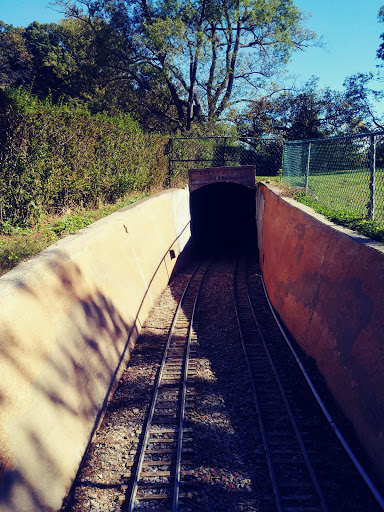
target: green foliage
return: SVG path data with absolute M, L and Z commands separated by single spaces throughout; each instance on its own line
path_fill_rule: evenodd
M 241 135 L 264 138 L 266 133 L 278 137 L 284 137 L 284 140 L 297 140 L 321 138 L 327 136 L 341 134 L 346 128 L 348 132 L 360 130 L 364 125 L 355 111 L 356 118 L 351 115 L 351 104 L 346 99 L 345 94 L 326 88 L 321 90 L 318 86 L 318 79 L 314 77 L 296 89 L 277 91 L 272 95 L 255 99 L 241 112 L 235 114 L 234 120 Z
M 152 98 L 155 116 L 163 117 L 174 129 L 180 129 L 185 135 L 195 123 L 207 122 L 214 125 L 233 105 L 249 100 L 250 91 L 261 91 L 271 83 L 271 78 L 283 69 L 293 51 L 304 48 L 315 39 L 315 34 L 305 28 L 303 13 L 289 0 L 213 0 L 208 3 L 204 0 L 160 0 L 156 2 L 134 0 L 130 2 L 114 1 L 57 0 L 57 4 L 64 8 L 67 19 L 62 25 L 68 60 L 62 71 L 82 78 L 71 82 L 87 84 L 83 77 L 88 77 L 92 90 L 115 91 L 119 100 L 121 92 L 115 84 L 123 82 L 134 98 L 137 90 L 143 91 Z
M 320 213 L 330 220 L 335 223 L 349 228 L 374 240 L 384 243 L 384 228 L 382 224 L 378 222 L 370 220 L 361 215 L 358 215 L 349 211 L 341 209 L 334 209 L 323 205 L 314 198 L 306 194 L 303 189 L 290 189 L 286 194 L 293 198 L 299 202 L 313 208 L 316 212 Z
M 55 98 L 64 92 L 64 85 L 60 77 L 56 74 L 51 61 L 51 55 L 58 55 L 63 54 L 63 46 L 60 31 L 60 26 L 54 23 L 44 24 L 33 22 L 26 28 L 8 25 L 0 21 L 0 88 L 17 87 L 21 85 L 27 86 L 36 94 L 43 98 L 51 91 Z
M 31 78 L 31 73 L 33 56 L 28 49 L 24 39 L 25 29 L 6 24 L 0 20 L 0 86 L 11 86 L 18 83 L 29 82 Z
M 128 115 L 112 118 L 103 113 L 92 116 L 85 106 L 52 105 L 50 99 L 41 101 L 22 88 L 0 93 L 0 163 L 2 171 L 0 179 L 0 228 L 8 223 L 24 226 L 34 222 L 47 211 L 59 213 L 70 207 L 86 207 L 103 202 L 113 202 L 130 192 L 145 192 L 164 183 L 167 175 L 167 165 L 164 149 L 167 139 L 159 136 L 144 134 L 136 122 Z
M 11 236 L 0 235 L 0 275 L 1 275 L 13 268 L 19 263 L 27 259 L 40 252 L 54 241 L 47 233 L 42 232 L 40 233 L 16 233 Z
M 384 129 L 384 122 L 381 115 L 377 110 L 377 103 L 382 101 L 384 95 L 382 90 L 376 90 L 369 87 L 370 83 L 380 76 L 375 77 L 373 73 L 358 73 L 346 78 L 343 84 L 345 88 L 345 100 L 347 107 L 348 117 L 346 120 L 354 131 L 365 131 L 369 130 Z
M 92 223 L 124 207 L 129 205 L 142 198 L 145 194 L 137 194 L 118 201 L 114 204 L 110 204 L 100 205 L 96 210 L 87 210 L 81 209 L 74 212 L 67 213 L 59 218 L 48 216 L 42 217 L 35 226 L 28 228 L 16 227 L 7 222 L 3 223 L 2 228 L 2 234 L 0 234 L 0 275 L 1 275 L 13 268 L 19 263 L 37 254 L 56 241 L 69 234 L 73 234 Z

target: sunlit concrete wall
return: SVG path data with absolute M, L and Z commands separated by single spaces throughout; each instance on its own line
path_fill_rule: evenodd
M 375 243 L 352 231 L 336 226 L 309 208 L 291 199 L 280 197 L 280 190 L 270 186 L 260 185 L 257 194 L 257 208 L 258 242 L 261 267 L 270 299 L 285 324 L 295 339 L 308 354 L 314 357 L 320 370 L 341 407 L 353 423 L 362 442 L 384 482 L 384 245 Z
M 0 512 L 17 512 L 57 511 L 63 498 L 73 479 L 107 398 L 128 359 L 142 325 L 154 301 L 167 284 L 178 257 L 190 238 L 189 190 L 170 190 L 141 201 L 117 212 L 74 235 L 63 239 L 30 261 L 22 264 L 0 278 Z

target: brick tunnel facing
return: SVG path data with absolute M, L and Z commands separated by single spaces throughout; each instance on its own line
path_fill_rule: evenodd
M 205 255 L 211 253 L 236 249 L 244 249 L 256 241 L 255 203 L 255 190 L 246 186 L 235 183 L 221 182 L 204 186 L 192 192 L 190 198 L 191 220 L 191 231 L 193 246 L 197 253 Z

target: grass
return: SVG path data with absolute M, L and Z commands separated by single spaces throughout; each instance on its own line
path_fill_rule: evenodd
M 285 184 L 285 187 L 283 184 L 284 195 L 289 196 L 302 203 L 310 207 L 330 220 L 335 223 L 349 228 L 374 240 L 384 243 L 384 222 L 374 221 L 367 218 L 367 213 L 363 214 L 352 211 L 347 208 L 338 208 L 334 206 L 325 205 L 318 197 L 314 197 L 305 193 L 305 188 L 296 188 L 290 187 Z
M 113 204 L 105 204 L 91 210 L 79 209 L 72 211 L 68 211 L 64 214 L 60 216 L 47 216 L 42 218 L 34 225 L 27 228 L 14 227 L 4 224 L 0 236 L 0 275 L 2 275 L 20 263 L 39 253 L 52 244 L 64 237 L 70 234 L 74 234 L 81 229 L 106 216 L 145 197 L 145 193 L 140 195 L 132 195 Z
M 0 275 L 4 274 L 20 263 L 29 259 L 60 239 L 70 234 L 74 234 L 81 229 L 106 216 L 144 197 L 144 194 L 131 196 L 124 200 L 120 200 L 114 204 L 102 205 L 94 209 L 80 209 L 72 211 L 68 211 L 64 214 L 60 216 L 46 216 L 42 218 L 34 225 L 27 228 L 14 227 L 8 224 L 3 224 L 0 234 Z M 273 178 L 266 176 L 258 176 L 257 181 L 271 180 Z
M 348 205 L 356 203 L 356 193 L 361 202 L 367 201 L 368 193 L 363 191 L 364 181 L 357 173 L 348 176 L 347 183 L 345 175 L 332 175 L 312 176 L 310 182 L 310 189 L 312 193 L 306 194 L 302 187 L 291 187 L 281 181 L 281 177 L 257 176 L 256 181 L 269 181 L 283 187 L 284 193 L 300 202 L 309 206 L 332 221 L 350 228 L 373 239 L 384 243 L 384 226 L 382 222 L 371 221 L 366 218 L 367 207 L 366 203 L 361 209 L 363 213 L 350 211 Z M 14 227 L 4 224 L 0 236 L 0 276 L 22 262 L 29 259 L 60 239 L 70 234 L 74 234 L 81 229 L 106 216 L 145 197 L 145 194 L 130 196 L 113 204 L 103 204 L 94 209 L 80 209 L 67 212 L 60 216 L 47 216 L 42 218 L 34 225 L 27 228 Z M 376 211 L 377 216 L 382 215 L 384 223 L 384 210 L 382 200 Z M 384 170 L 378 174 L 378 182 L 384 183 Z M 336 207 L 339 203 L 346 204 L 348 208 Z
M 308 185 L 308 195 L 322 204 L 333 210 L 339 210 L 353 214 L 361 218 L 366 219 L 369 212 L 370 202 L 370 179 L 368 170 L 355 170 L 350 172 L 344 171 L 339 173 L 319 174 L 314 174 L 309 176 Z M 375 220 L 384 225 L 384 169 L 377 169 L 376 173 L 375 192 Z M 290 178 L 289 183 L 301 189 L 304 187 L 304 178 L 302 175 L 300 178 L 292 180 Z
M 282 195 L 290 197 L 306 205 L 335 223 L 349 228 L 374 240 L 384 243 L 384 169 L 378 169 L 376 179 L 376 194 L 375 217 L 374 221 L 367 218 L 369 202 L 369 192 L 363 188 L 367 185 L 369 191 L 369 179 L 364 181 L 363 176 L 367 177 L 367 172 L 359 172 L 316 176 L 312 176 L 309 182 L 309 194 L 304 191 L 304 177 L 294 188 L 279 176 L 271 177 L 257 177 L 257 181 L 269 181 L 284 190 Z M 360 208 L 356 207 L 357 202 L 361 204 Z

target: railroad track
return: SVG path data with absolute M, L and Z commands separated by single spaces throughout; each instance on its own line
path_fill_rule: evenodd
M 243 348 L 252 382 L 253 391 L 271 484 L 264 497 L 264 510 L 281 512 L 370 511 L 384 510 L 382 499 L 369 479 L 359 473 L 337 438 L 332 420 L 321 411 L 311 388 L 301 372 L 298 363 L 277 327 L 271 312 L 267 311 L 262 279 L 257 264 L 248 272 L 252 277 L 252 294 L 249 287 L 245 257 L 237 263 L 234 275 L 234 291 L 236 311 Z M 352 492 L 350 497 L 348 487 Z
M 130 388 L 130 376 L 116 397 L 118 414 L 106 414 L 108 430 L 97 438 L 93 452 L 101 454 L 106 462 L 98 465 L 90 452 L 90 467 L 83 470 L 74 489 L 74 512 L 93 510 L 120 512 L 151 510 L 158 512 L 318 512 L 376 512 L 384 509 L 381 498 L 377 499 L 339 441 L 332 418 L 325 415 L 271 312 L 257 261 L 227 257 L 203 266 L 194 273 L 189 268 L 181 278 L 171 302 L 152 320 L 151 341 L 136 357 L 144 355 L 143 374 L 134 374 L 140 386 Z M 129 442 L 124 417 L 132 418 L 131 407 L 137 407 L 136 415 L 140 415 L 133 439 Z M 337 423 L 344 418 L 338 416 L 319 380 L 315 383 Z M 175 296 L 179 298 L 188 280 L 188 285 L 174 313 Z M 117 424 L 110 438 L 108 432 L 116 418 Z M 108 470 L 111 453 L 115 470 Z M 348 431 L 348 424 L 342 424 L 342 432 Z M 141 356 L 135 366 L 141 367 Z M 199 312 L 195 316 L 197 298 Z M 247 377 L 247 364 L 251 378 Z M 241 335 L 236 330 L 239 323 Z
M 176 310 L 158 374 L 137 463 L 128 505 L 124 510 L 130 512 L 147 508 L 161 512 L 178 511 L 180 499 L 188 498 L 187 482 L 183 480 L 188 474 L 188 468 L 192 463 L 187 459 L 192 450 L 192 430 L 186 419 L 186 410 L 193 407 L 193 389 L 189 385 L 193 379 L 193 361 L 190 356 L 194 339 L 193 324 L 195 309 L 203 279 L 209 265 L 206 263 L 197 269 L 191 277 Z

